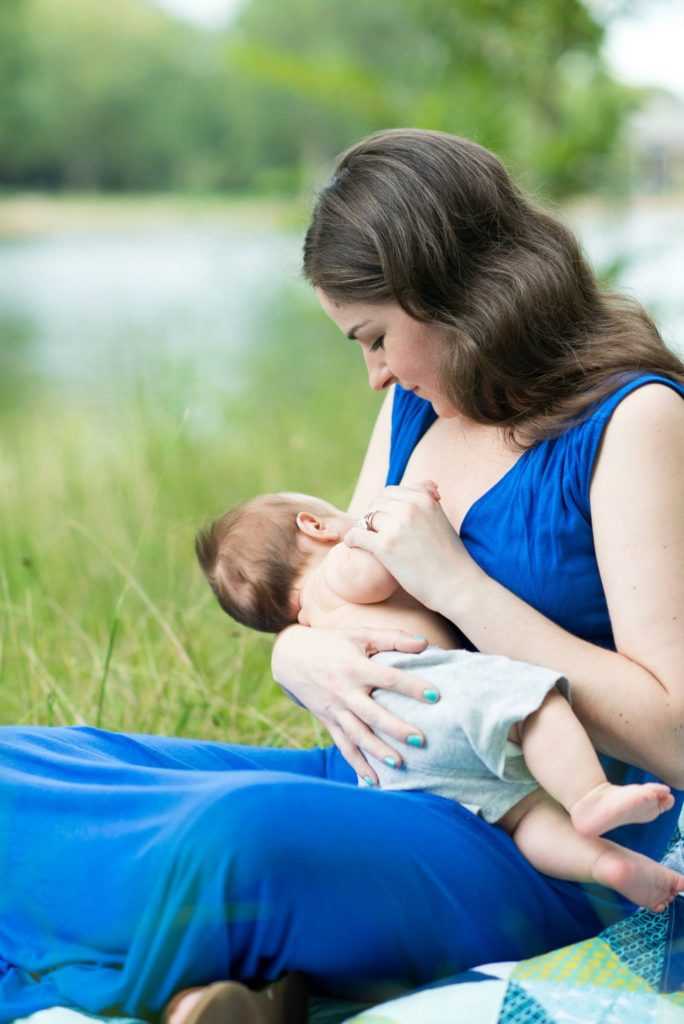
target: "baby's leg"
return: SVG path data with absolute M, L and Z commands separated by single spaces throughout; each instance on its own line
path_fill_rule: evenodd
M 604 839 L 584 836 L 577 833 L 567 813 L 545 793 L 539 791 L 528 796 L 497 823 L 509 832 L 521 853 L 541 872 L 553 877 L 582 882 L 596 882 L 619 892 L 633 903 L 657 911 L 663 911 L 679 892 L 684 891 L 684 876 L 677 873 L 650 859 Z
M 541 707 L 518 726 L 525 761 L 531 773 L 545 790 L 568 811 L 577 832 L 587 836 L 597 836 L 623 824 L 651 821 L 673 806 L 674 799 L 667 785 L 656 783 L 648 783 L 617 786 L 608 782 L 591 741 L 566 699 L 555 688 L 549 694 Z

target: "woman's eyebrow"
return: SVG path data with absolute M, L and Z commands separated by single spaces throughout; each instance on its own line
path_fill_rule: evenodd
M 356 332 L 363 327 L 367 325 L 371 321 L 368 320 L 356 325 L 349 330 L 346 335 L 348 339 L 356 340 Z

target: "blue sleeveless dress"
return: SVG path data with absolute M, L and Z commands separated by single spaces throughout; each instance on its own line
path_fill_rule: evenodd
M 154 1018 L 177 989 L 227 977 L 262 983 L 290 970 L 305 971 L 317 993 L 376 1001 L 481 963 L 521 959 L 582 939 L 634 908 L 612 892 L 542 876 L 523 859 L 508 835 L 453 802 L 429 794 L 385 792 L 356 787 L 356 776 L 335 747 L 300 750 L 267 749 L 162 737 L 110 733 L 87 727 L 51 728 L 0 727 L 0 1024 L 46 1007 L 64 1005 L 92 1012 Z M 612 647 L 610 624 L 593 551 L 588 493 L 591 473 L 605 425 L 619 401 L 636 387 L 657 380 L 684 393 L 684 388 L 660 378 L 644 376 L 624 383 L 580 425 L 531 449 L 468 512 L 461 531 L 465 545 L 484 570 L 563 627 L 601 646 Z M 435 419 L 429 404 L 398 389 L 394 407 L 389 483 L 399 482 L 413 447 Z M 683 795 L 678 793 L 675 808 L 652 824 L 615 830 L 611 838 L 660 858 L 675 827 Z M 613 778 L 645 779 L 646 773 L 604 759 Z

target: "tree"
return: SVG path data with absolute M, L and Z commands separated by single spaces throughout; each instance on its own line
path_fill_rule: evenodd
M 318 0 L 252 0 L 243 9 L 231 35 L 230 58 L 263 93 L 265 101 L 290 95 L 293 158 L 316 154 L 315 162 L 328 161 L 333 153 L 367 131 L 404 124 L 462 133 L 498 151 L 533 186 L 560 196 L 592 186 L 598 168 L 614 151 L 623 117 L 634 101 L 632 93 L 611 79 L 600 54 L 604 30 L 579 0 L 436 0 L 374 0 L 373 5 L 349 4 L 347 0 L 326 0 L 324 18 Z

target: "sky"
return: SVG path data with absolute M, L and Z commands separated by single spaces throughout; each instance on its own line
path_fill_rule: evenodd
M 609 29 L 605 46 L 605 56 L 616 75 L 631 84 L 650 84 L 664 86 L 684 98 L 684 60 L 682 56 L 682 44 L 684 40 L 684 5 L 681 0 L 648 0 L 637 5 L 638 10 L 635 16 L 616 19 Z M 241 0 L 155 0 L 159 5 L 190 20 L 210 26 L 221 24 L 238 6 Z M 599 11 L 608 0 L 589 0 L 590 5 Z

